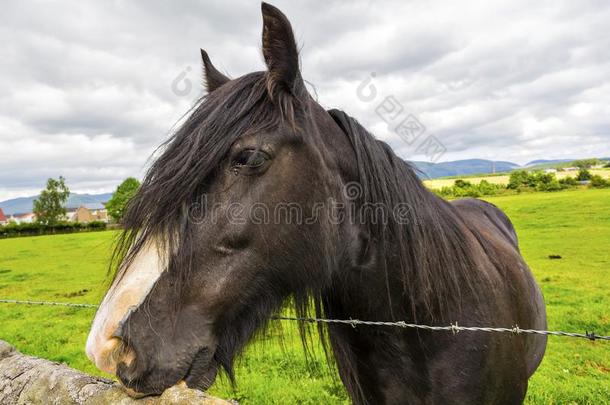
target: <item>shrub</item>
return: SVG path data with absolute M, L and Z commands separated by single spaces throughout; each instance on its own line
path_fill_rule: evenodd
M 567 187 L 561 184 L 557 179 L 554 178 L 549 181 L 541 182 L 536 186 L 536 190 L 541 191 L 558 191 L 562 190 Z
M 478 188 L 482 195 L 492 195 L 496 194 L 501 187 L 501 186 L 494 184 L 491 183 L 486 180 L 481 180 L 478 186 Z
M 586 181 L 591 180 L 591 174 L 587 169 L 581 168 L 583 169 L 580 169 L 578 174 L 576 178 L 579 181 Z
M 573 187 L 578 185 L 578 181 L 574 178 L 569 176 L 559 180 L 559 182 L 564 188 Z
M 471 183 L 471 182 L 459 179 L 454 182 L 454 190 L 453 192 L 456 197 L 480 197 L 481 195 L 476 186 Z
M 610 181 L 606 180 L 600 176 L 598 175 L 592 175 L 591 178 L 590 187 L 595 188 L 603 188 L 610 187 Z
M 481 180 L 480 184 L 474 184 L 465 180 L 459 179 L 455 181 L 454 185 L 450 187 L 446 186 L 440 189 L 435 191 L 436 194 L 442 197 L 456 198 L 471 197 L 475 198 L 488 195 L 496 195 L 504 186 L 493 184 L 485 180 Z
M 552 173 L 535 172 L 530 174 L 529 179 L 530 179 L 529 183 L 538 191 L 557 191 L 561 190 L 565 187 L 558 182 L 554 174 Z
M 454 182 L 454 186 L 460 188 L 464 189 L 472 187 L 472 183 L 468 181 L 462 179 L 458 179 Z
M 522 187 L 529 187 L 529 178 L 530 176 L 528 172 L 524 170 L 517 170 L 512 172 L 511 172 L 507 188 L 512 189 L 519 189 Z
M 519 170 L 511 173 L 511 174 L 507 188 L 520 191 L 523 190 L 552 191 L 556 191 L 564 189 L 568 187 L 570 183 L 558 181 L 554 173 L 545 173 L 540 171 L 532 172 L 528 172 L 523 170 Z
M 433 192 L 439 196 L 442 197 L 448 198 L 453 196 L 453 187 L 445 186 L 441 187 L 443 188 L 437 189 L 432 189 Z

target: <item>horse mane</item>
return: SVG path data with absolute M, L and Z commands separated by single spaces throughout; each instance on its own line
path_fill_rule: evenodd
M 467 291 L 477 297 L 476 286 L 486 285 L 482 272 L 477 272 L 469 242 L 471 238 L 466 234 L 476 232 L 467 228 L 458 212 L 451 204 L 437 196 L 427 189 L 412 166 L 396 155 L 388 144 L 378 140 L 357 121 L 341 110 L 334 109 L 327 111 L 348 138 L 356 155 L 359 184 L 361 188 L 361 203 L 391 208 L 402 207 L 401 221 L 391 220 L 384 224 L 380 222 L 365 224 L 371 236 L 368 243 L 376 243 L 381 257 L 389 257 L 393 253 L 398 255 L 399 269 L 389 269 L 385 263 L 381 263 L 385 278 L 389 283 L 390 272 L 397 272 L 410 307 L 409 312 L 391 313 L 393 319 L 406 316 L 414 321 L 438 321 L 443 319 L 450 306 L 459 306 L 462 295 Z M 387 297 L 390 304 L 393 298 Z
M 285 100 L 278 100 L 282 108 L 276 108 L 268 94 L 266 72 L 253 72 L 228 82 L 216 90 L 201 97 L 190 111 L 187 120 L 155 152 L 159 156 L 149 167 L 138 191 L 128 204 L 122 221 L 123 230 L 115 244 L 110 270 L 114 279 L 122 277 L 122 272 L 149 241 L 153 240 L 159 244 L 159 251 L 171 252 L 168 264 L 169 269 L 179 269 L 180 280 L 187 283 L 192 264 L 190 259 L 194 246 L 190 246 L 192 240 L 180 236 L 190 234 L 186 231 L 192 225 L 188 218 L 191 209 L 199 203 L 198 198 L 204 194 L 221 162 L 237 139 L 250 133 L 273 130 L 286 120 L 283 110 L 289 103 Z
M 491 284 L 482 271 L 477 271 L 472 252 L 472 243 L 479 243 L 483 240 L 476 230 L 468 228 L 458 212 L 451 204 L 435 195 L 424 186 L 413 167 L 395 154 L 389 145 L 378 140 L 353 118 L 343 111 L 333 109 L 327 111 L 348 138 L 356 156 L 357 178 L 361 194 L 359 204 L 390 208 L 403 207 L 401 221 L 363 222 L 370 236 L 367 243 L 375 245 L 380 261 L 379 276 L 384 278 L 386 285 L 389 319 L 378 319 L 384 315 L 378 313 L 376 320 L 406 321 L 432 324 L 451 321 L 449 313 L 459 313 L 463 296 L 467 295 L 477 300 L 481 290 Z M 319 324 L 318 329 L 324 351 L 329 362 L 341 363 L 345 385 L 355 403 L 368 403 L 357 370 L 361 367 L 347 344 L 329 334 L 329 328 Z M 327 298 L 315 303 L 316 316 L 321 317 L 334 317 L 334 310 Z M 389 346 L 384 349 L 390 358 L 401 355 L 401 348 Z M 391 296 L 391 283 L 397 281 L 403 285 L 397 287 L 403 293 Z M 338 295 L 340 286 L 334 284 L 326 294 L 331 297 Z M 390 268 L 385 258 L 396 256 L 397 267 Z M 333 344 L 334 360 L 329 356 L 327 345 L 328 338 Z

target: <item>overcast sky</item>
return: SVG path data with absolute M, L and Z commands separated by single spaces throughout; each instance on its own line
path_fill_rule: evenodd
M 389 142 L 405 159 L 426 160 L 415 144 L 407 145 L 375 112 L 386 97 L 391 97 L 425 126 L 425 136 L 434 135 L 447 149 L 441 160 L 480 158 L 511 161 L 522 164 L 540 158 L 602 157 L 610 154 L 610 1 L 387 1 L 278 1 L 272 2 L 290 17 L 301 49 L 302 73 L 323 106 L 341 108 L 352 114 L 380 138 Z M 217 66 L 233 77 L 264 68 L 260 51 L 261 5 L 255 1 L 62 1 L 58 2 L 4 1 L 0 19 L 0 200 L 36 194 L 50 177 L 65 176 L 73 192 L 110 192 L 125 176 L 141 177 L 150 153 L 166 138 L 172 127 L 201 94 L 199 47 L 206 49 Z M 373 101 L 358 96 L 358 86 L 371 77 L 376 97 Z

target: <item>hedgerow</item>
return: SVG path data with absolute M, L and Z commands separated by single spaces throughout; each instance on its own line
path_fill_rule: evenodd
M 19 224 L 15 223 L 10 223 L 6 225 L 0 225 L 0 238 L 16 237 L 21 236 L 31 236 L 53 234 L 59 234 L 77 232 L 84 232 L 106 230 L 106 223 L 99 221 L 94 221 L 86 223 L 74 222 L 66 222 L 60 222 L 53 225 L 48 225 L 36 222 L 32 223 L 23 223 Z

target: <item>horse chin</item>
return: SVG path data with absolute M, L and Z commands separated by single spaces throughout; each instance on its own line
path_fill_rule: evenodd
M 130 380 L 127 384 L 123 378 L 119 378 L 127 394 L 132 398 L 137 399 L 149 396 L 161 395 L 165 389 L 175 388 L 180 389 L 193 389 L 205 391 L 213 384 L 217 374 L 218 364 L 214 357 L 214 351 L 207 348 L 203 348 L 196 353 L 191 364 L 184 373 L 182 379 L 172 385 L 168 384 L 163 389 L 163 386 L 152 386 L 139 379 Z
M 214 357 L 214 351 L 207 348 L 203 348 L 196 354 L 190 367 L 185 376 L 184 381 L 187 387 L 193 389 L 197 389 L 205 392 L 214 382 L 218 371 L 218 364 Z

